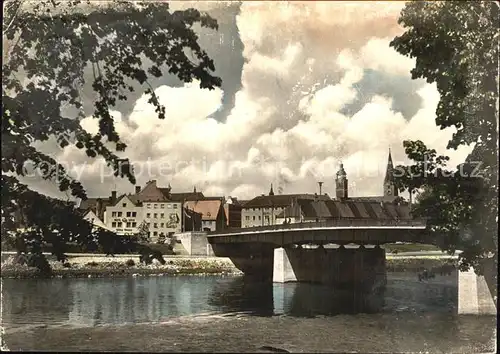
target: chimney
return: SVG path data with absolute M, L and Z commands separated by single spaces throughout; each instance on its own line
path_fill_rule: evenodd
M 110 199 L 112 204 L 114 204 L 116 201 L 117 197 L 117 193 L 116 191 L 112 191 L 111 194 L 111 195 Z
M 323 194 L 322 193 L 322 186 L 324 182 L 318 182 L 319 188 L 319 195 Z
M 135 194 L 136 194 L 140 193 L 141 189 L 141 187 L 137 185 L 135 187 Z

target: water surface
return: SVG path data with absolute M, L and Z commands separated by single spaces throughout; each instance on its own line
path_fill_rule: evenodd
M 493 351 L 496 318 L 489 316 L 456 316 L 457 292 L 456 277 L 440 277 L 428 282 L 419 282 L 415 274 L 390 273 L 385 294 L 367 296 L 354 293 L 339 292 L 330 287 L 310 284 L 269 284 L 251 282 L 241 277 L 203 277 L 195 276 L 161 277 L 22 280 L 2 279 L 3 307 L 2 322 L 6 330 L 5 341 L 8 348 L 14 350 L 100 350 L 141 351 L 266 352 L 269 346 L 295 352 L 461 352 L 465 353 Z

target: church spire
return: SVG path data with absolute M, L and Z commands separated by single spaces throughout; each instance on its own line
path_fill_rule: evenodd
M 398 196 L 398 191 L 395 185 L 394 180 L 394 169 L 392 157 L 391 153 L 391 149 L 389 147 L 388 162 L 387 160 L 386 174 L 384 180 L 384 196 L 388 196 L 393 197 Z
M 391 153 L 391 149 L 389 147 L 388 162 L 387 160 L 386 174 L 384 179 L 384 183 L 392 182 L 393 180 L 393 167 L 394 169 L 393 162 Z
M 269 195 L 270 196 L 274 196 L 273 185 L 271 184 Z

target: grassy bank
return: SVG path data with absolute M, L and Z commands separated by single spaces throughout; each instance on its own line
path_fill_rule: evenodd
M 391 244 L 385 244 L 381 246 L 384 249 L 389 253 L 398 253 L 409 252 L 430 251 L 440 251 L 440 248 L 436 246 L 428 244 L 408 243 L 403 243 L 399 244 L 393 243 Z
M 439 273 L 442 272 L 448 272 L 451 270 L 456 268 L 456 259 L 442 258 L 408 258 L 399 257 L 397 258 L 388 258 L 386 261 L 386 268 L 388 272 L 413 272 L 417 273 L 422 272 L 425 270 Z

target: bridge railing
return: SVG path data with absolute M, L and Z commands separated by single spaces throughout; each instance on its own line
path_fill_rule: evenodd
M 425 220 L 382 220 L 365 219 L 352 218 L 348 219 L 329 220 L 317 222 L 304 222 L 285 224 L 270 225 L 241 228 L 233 228 L 220 231 L 212 231 L 207 235 L 220 235 L 236 233 L 240 233 L 277 230 L 304 229 L 330 227 L 364 227 L 362 226 L 370 227 L 383 226 L 388 227 L 392 226 L 397 227 L 419 227 L 426 226 Z

